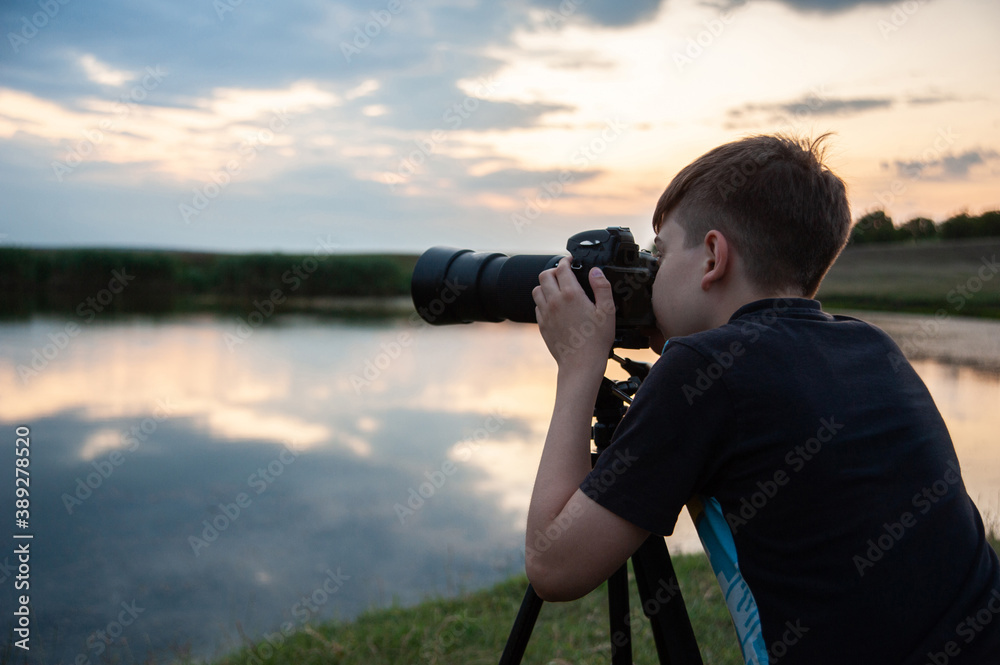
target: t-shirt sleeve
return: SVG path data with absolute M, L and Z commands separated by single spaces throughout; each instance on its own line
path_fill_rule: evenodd
M 729 394 L 724 383 L 725 368 L 719 362 L 707 360 L 691 348 L 672 341 L 651 369 L 618 427 L 611 443 L 600 456 L 594 468 L 579 487 L 591 499 L 629 522 L 658 535 L 671 535 L 680 511 L 693 495 L 707 492 L 724 461 L 721 457 L 722 443 L 734 435 L 737 424 Z

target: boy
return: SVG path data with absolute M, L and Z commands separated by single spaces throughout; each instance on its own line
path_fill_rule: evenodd
M 658 330 L 668 342 L 595 469 L 590 470 L 589 431 L 593 406 L 614 335 L 614 304 L 610 284 L 596 268 L 589 277 L 596 299 L 590 302 L 565 261 L 541 275 L 533 293 L 541 334 L 558 364 L 557 394 L 528 513 L 527 573 L 536 592 L 545 600 L 571 600 L 591 591 L 621 565 L 650 533 L 669 536 L 681 507 L 688 503 L 726 596 L 747 663 L 1000 663 L 1000 563 L 985 537 L 982 520 L 964 489 L 950 436 L 926 388 L 887 334 L 859 320 L 826 314 L 812 297 L 848 238 L 850 214 L 843 182 L 823 165 L 819 143 L 759 135 L 716 148 L 683 169 L 662 194 L 653 217 L 659 261 L 652 299 Z M 560 533 L 543 553 L 531 548 L 532 534 L 543 533 Z M 580 330 L 596 330 L 581 342 Z

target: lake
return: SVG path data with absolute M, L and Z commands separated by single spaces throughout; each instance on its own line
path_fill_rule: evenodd
M 3 534 L 33 535 L 0 549 L 0 592 L 5 610 L 1 628 L 9 635 L 17 568 L 16 546 L 30 541 L 31 662 L 101 662 L 110 656 L 138 662 L 150 653 L 213 657 L 279 628 L 353 616 L 366 609 L 480 588 L 523 570 L 523 528 L 529 496 L 554 394 L 555 367 L 533 325 L 495 324 L 434 328 L 402 319 L 363 321 L 292 315 L 275 317 L 259 328 L 241 327 L 233 314 L 163 318 L 80 319 L 43 317 L 0 325 L 0 463 L 13 477 L 16 427 L 30 428 L 30 521 L 26 529 L 15 528 L 12 481 L 3 481 Z M 953 436 L 969 492 L 985 514 L 996 517 L 1000 503 L 1000 458 L 996 438 L 1000 417 L 1000 322 L 861 312 L 895 336 L 934 395 Z M 668 542 L 674 553 L 701 549 L 685 514 Z M 626 355 L 652 361 L 649 351 Z

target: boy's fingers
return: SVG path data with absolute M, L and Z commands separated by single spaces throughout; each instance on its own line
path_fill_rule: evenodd
M 577 281 L 571 270 L 569 257 L 562 257 L 553 271 L 559 285 L 560 289 L 564 289 L 571 285 L 571 281 Z
M 560 294 L 564 294 L 573 288 L 575 282 L 578 288 L 579 285 L 575 276 L 572 272 L 569 257 L 565 257 L 558 262 L 556 267 L 542 271 L 539 275 L 539 282 L 544 294 L 548 298 L 553 298 Z
M 540 306 L 544 305 L 546 299 L 545 298 L 544 291 L 541 285 L 540 285 L 533 288 L 531 294 L 536 306 Z
M 545 293 L 550 293 L 558 290 L 558 283 L 555 274 L 555 269 L 549 269 L 539 273 L 539 286 L 534 288 L 539 289 L 543 295 Z
M 595 297 L 595 306 L 606 311 L 614 311 L 615 308 L 611 284 L 599 268 L 592 268 L 588 277 Z
M 570 263 L 570 257 L 563 256 L 557 263 L 553 268 L 549 268 L 547 272 L 549 272 L 558 278 L 560 275 L 564 275 L 569 269 Z

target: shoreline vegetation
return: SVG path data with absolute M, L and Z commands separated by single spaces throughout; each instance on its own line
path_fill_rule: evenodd
M 245 312 L 256 302 L 269 313 L 378 311 L 395 298 L 409 293 L 409 280 L 417 257 L 404 255 L 348 254 L 250 254 L 238 255 L 156 250 L 0 248 L 0 316 L 22 317 L 37 313 L 75 314 L 86 317 L 91 313 L 136 314 L 164 314 L 198 312 Z
M 154 250 L 0 248 L 0 318 L 24 318 L 36 314 L 72 314 L 93 319 L 98 313 L 167 315 L 177 313 L 220 312 L 279 314 L 304 312 L 342 316 L 388 317 L 410 314 L 409 283 L 417 255 L 265 254 L 234 255 Z M 817 296 L 827 309 L 855 309 L 1000 318 L 1000 237 L 987 237 L 850 244 L 827 275 Z
M 370 610 L 349 621 L 326 621 L 315 625 L 286 623 L 258 640 L 245 639 L 244 647 L 210 662 L 214 665 L 387 665 L 399 663 L 494 663 L 499 660 L 528 583 L 522 574 L 487 589 L 464 594 L 454 598 L 432 598 L 412 607 L 393 607 Z M 611 640 L 608 634 L 607 585 L 603 585 L 580 600 L 566 603 L 544 603 L 522 662 L 573 665 L 610 662 Z M 671 556 L 680 588 L 704 662 L 716 665 L 742 665 L 743 660 L 729 614 L 716 579 L 703 552 Z M 654 641 L 630 571 L 629 600 L 634 662 L 658 662 Z M 988 526 L 991 546 L 1000 552 L 995 518 Z
M 278 629 L 223 657 L 210 661 L 214 665 L 394 665 L 399 663 L 432 665 L 456 663 L 474 664 L 498 662 L 527 587 L 527 580 L 522 573 L 483 590 L 462 594 L 454 598 L 430 598 L 412 607 L 393 607 L 369 610 L 350 621 L 327 621 L 313 625 L 297 625 L 285 635 Z M 570 603 L 543 603 L 522 662 L 574 665 L 610 663 L 611 643 L 608 628 L 608 599 L 606 582 L 583 598 Z M 705 662 L 715 665 L 743 665 L 733 625 L 717 582 L 704 553 L 671 556 L 681 592 Z M 649 621 L 644 615 L 630 567 L 629 574 L 629 612 L 634 662 L 658 662 Z

